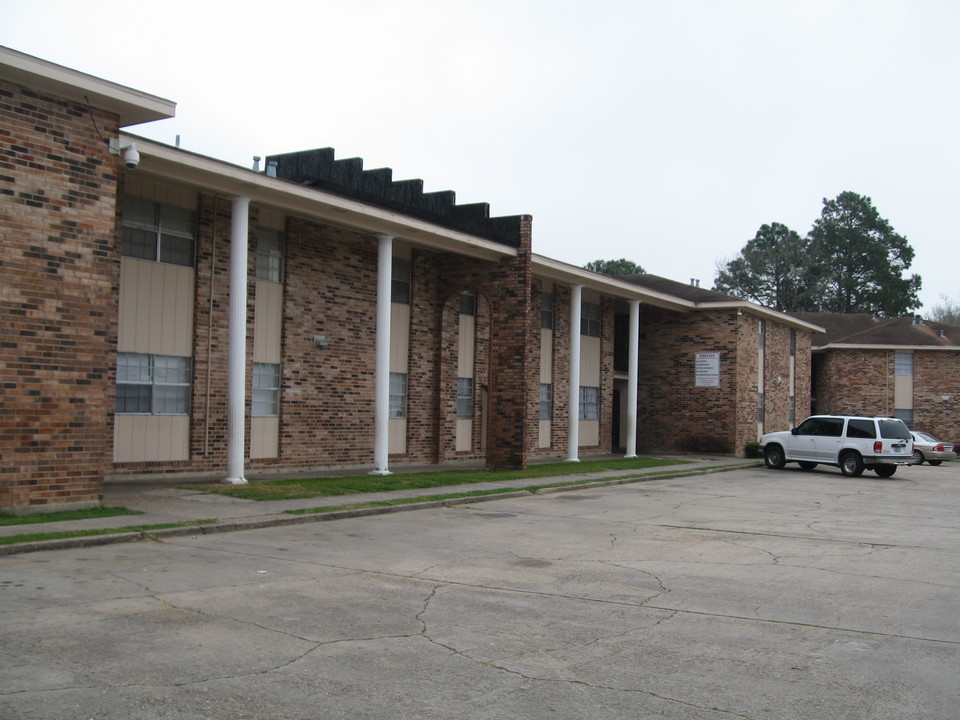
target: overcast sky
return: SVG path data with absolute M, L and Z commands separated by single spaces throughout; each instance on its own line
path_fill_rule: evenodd
M 763 223 L 782 222 L 804 236 L 820 213 L 823 200 L 848 190 L 867 196 L 917 252 L 911 272 L 921 275 L 924 311 L 942 302 L 941 295 L 960 302 L 957 222 L 960 109 L 960 3 L 955 0 L 414 0 L 212 1 L 181 2 L 4 0 L 0 9 L 0 44 L 177 102 L 177 118 L 129 128 L 133 132 L 204 154 L 250 167 L 253 156 L 330 146 L 342 157 L 363 157 L 366 168 L 393 167 L 395 179 L 422 178 L 428 191 L 454 189 L 459 203 L 489 201 L 493 215 L 532 214 L 535 252 L 579 266 L 595 259 L 629 258 L 655 274 L 711 288 L 718 263 L 733 258 Z

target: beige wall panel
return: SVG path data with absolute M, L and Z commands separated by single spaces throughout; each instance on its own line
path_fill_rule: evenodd
M 277 458 L 279 453 L 279 417 L 252 417 L 251 421 L 250 458 Z
M 475 317 L 470 315 L 466 315 L 460 314 L 459 319 L 458 360 L 458 366 L 457 377 L 470 378 L 474 377 Z
M 596 387 L 600 386 L 600 373 L 601 347 L 600 338 L 587 336 L 581 336 L 581 353 L 580 386 Z
M 552 422 L 549 420 L 539 420 L 539 435 L 538 448 L 549 448 L 551 445 L 551 440 Z
M 286 226 L 286 215 L 281 211 L 271 208 L 267 208 L 258 206 L 259 214 L 257 224 L 259 226 L 281 231 L 284 231 Z
M 545 384 L 552 384 L 553 370 L 552 358 L 553 354 L 553 331 L 549 329 L 541 329 L 541 348 L 540 383 Z
M 404 418 L 390 418 L 388 425 L 388 452 L 392 454 L 402 454 L 406 453 L 406 440 L 407 420 Z
M 593 420 L 581 420 L 579 423 L 579 445 L 585 447 L 596 446 L 599 442 L 599 421 Z
M 408 370 L 409 344 L 410 314 L 410 304 L 394 303 L 391 306 L 390 368 L 390 372 L 407 374 Z
M 124 257 L 121 262 L 119 325 L 118 351 L 187 356 L 192 356 L 194 283 L 194 270 L 191 268 Z
M 157 202 L 193 210 L 197 209 L 197 193 L 186 188 L 150 179 L 141 174 L 128 172 L 125 176 L 125 194 Z
M 267 281 L 257 280 L 255 291 L 254 338 L 253 362 L 261 363 L 281 363 L 281 343 L 283 288 L 282 284 Z
M 114 462 L 172 461 L 189 460 L 189 416 L 139 415 L 116 414 L 114 426 Z
M 457 419 L 456 444 L 456 451 L 470 451 L 472 448 L 472 433 L 473 419 Z
M 895 375 L 894 396 L 894 405 L 895 409 L 913 409 L 913 375 Z

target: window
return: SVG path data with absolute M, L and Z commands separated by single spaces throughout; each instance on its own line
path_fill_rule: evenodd
M 913 375 L 913 354 L 909 352 L 895 352 L 895 375 Z
M 761 392 L 757 392 L 757 422 L 762 424 L 765 420 L 765 393 Z
M 791 428 L 794 426 L 796 418 L 796 405 L 795 396 L 789 396 L 789 413 L 788 422 Z
M 130 353 L 119 353 L 117 371 L 116 412 L 123 414 L 152 414 L 183 415 L 189 413 L 191 374 L 191 358 L 187 357 Z
M 121 253 L 125 256 L 191 267 L 194 265 L 195 240 L 195 212 L 186 209 L 154 202 L 127 195 L 124 199 L 123 209 Z
M 580 420 L 599 420 L 599 387 L 580 386 L 579 417 Z
M 913 409 L 895 409 L 894 413 L 894 417 L 902 421 L 910 429 L 913 425 Z M 884 434 L 884 428 L 883 421 L 881 421 L 881 435 L 884 437 L 899 437 L 899 435 L 890 435 Z
M 797 332 L 795 329 L 791 329 L 790 334 L 790 356 L 795 358 L 797 350 Z
M 410 304 L 411 298 L 411 260 L 404 258 L 398 258 L 394 257 L 392 263 L 392 302 L 400 304 Z
M 546 384 L 542 383 L 540 385 L 539 420 L 552 420 L 552 415 L 553 404 L 552 395 L 552 384 Z
M 471 289 L 460 294 L 460 314 L 465 315 L 472 316 L 476 315 L 476 293 Z
M 474 407 L 473 384 L 473 378 L 458 378 L 457 391 L 457 419 L 469 419 L 473 418 Z
M 761 351 L 765 349 L 766 329 L 765 325 L 765 321 L 761 319 L 758 322 L 758 346 Z
M 541 293 L 541 329 L 554 329 L 554 295 L 551 293 Z
M 275 363 L 253 363 L 252 417 L 274 417 L 279 415 L 280 405 L 280 365 Z
M 600 337 L 601 317 L 601 308 L 599 304 L 584 302 L 581 305 L 581 335 L 595 337 Z
M 861 439 L 876 439 L 875 423 L 871 420 L 861 419 L 852 419 L 848 421 L 847 433 L 847 437 Z
M 407 417 L 407 399 L 408 395 L 407 388 L 407 374 L 390 372 L 389 395 L 389 418 L 403 418 Z
M 279 283 L 283 281 L 283 245 L 282 232 L 266 228 L 258 228 L 257 235 L 256 277 L 260 280 Z

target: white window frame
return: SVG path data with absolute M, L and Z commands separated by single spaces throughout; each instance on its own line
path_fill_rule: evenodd
M 465 377 L 457 377 L 457 419 L 472 419 L 474 416 L 474 379 Z
M 601 305 L 597 303 L 581 302 L 581 335 L 591 337 L 601 337 L 601 322 L 602 312 Z
M 412 262 L 409 258 L 393 257 L 391 269 L 391 302 L 399 304 L 411 305 L 412 287 Z
M 194 268 L 196 260 L 196 212 L 185 208 L 151 201 L 133 196 L 125 196 L 123 206 L 121 252 L 123 256 Z M 169 248 L 183 244 L 188 250 L 177 248 L 175 256 Z
M 408 375 L 404 373 L 391 372 L 389 386 L 389 418 L 406 418 L 408 410 Z
M 117 367 L 115 410 L 116 414 L 165 415 L 189 415 L 192 380 L 192 357 L 120 352 L 118 356 Z M 132 410 L 125 409 L 132 387 L 139 387 L 137 401 L 149 405 L 149 409 L 144 408 Z
M 281 383 L 281 367 L 279 363 L 255 363 L 253 364 L 252 383 L 252 392 L 251 417 L 278 417 L 280 413 Z
M 257 229 L 257 243 L 256 274 L 257 280 L 279 283 L 283 283 L 284 263 L 284 240 L 282 231 L 262 227 Z
M 546 383 L 540 383 L 539 420 L 552 420 L 553 404 L 553 389 L 552 384 Z
M 580 396 L 579 407 L 579 420 L 595 421 L 599 419 L 599 408 L 600 400 L 599 387 L 591 386 L 580 386 L 579 392 Z

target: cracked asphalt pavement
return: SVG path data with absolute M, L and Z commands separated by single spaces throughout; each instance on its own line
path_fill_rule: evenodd
M 110 719 L 505 718 L 836 719 L 851 720 L 957 720 L 960 709 L 960 463 L 903 468 L 891 479 L 843 477 L 835 468 L 768 470 L 761 468 L 321 523 L 0 557 L 0 716 L 8 720 Z

